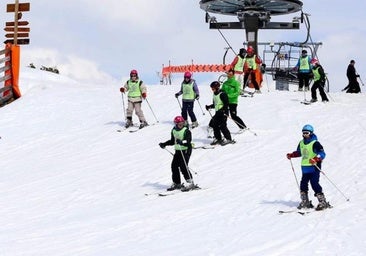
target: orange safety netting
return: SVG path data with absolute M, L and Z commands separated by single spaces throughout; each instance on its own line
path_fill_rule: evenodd
M 192 72 L 226 72 L 231 69 L 231 65 L 220 64 L 220 65 L 216 64 L 200 65 L 195 65 L 190 65 L 171 66 L 163 67 L 162 70 L 162 74 L 163 78 L 166 77 L 170 76 L 171 73 L 183 73 L 187 71 Z M 262 74 L 258 68 L 255 72 L 257 82 L 260 87 L 263 80 L 263 78 Z M 252 83 L 248 83 L 250 88 L 254 88 L 254 86 Z
M 225 72 L 229 70 L 231 66 L 230 65 L 220 64 L 221 65 L 214 64 L 208 65 L 187 65 L 173 66 L 163 67 L 162 72 L 163 76 L 169 75 L 171 73 L 183 73 L 187 71 L 192 72 Z

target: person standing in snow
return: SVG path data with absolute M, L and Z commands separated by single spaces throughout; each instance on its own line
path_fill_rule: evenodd
M 317 100 L 317 95 L 316 90 L 319 89 L 320 97 L 321 95 L 322 102 L 327 102 L 329 101 L 325 92 L 324 89 L 326 78 L 323 67 L 320 65 L 318 60 L 314 58 L 311 61 L 312 66 L 313 66 L 312 70 L 313 74 L 313 80 L 314 82 L 311 88 L 311 95 L 312 97 L 311 102 L 316 102 Z
M 255 93 L 261 93 L 256 77 L 256 71 L 259 66 L 262 62 L 260 58 L 255 54 L 254 49 L 252 46 L 248 46 L 247 50 L 247 54 L 244 60 L 244 84 L 243 91 L 247 85 L 250 76 L 250 80 L 253 85 L 255 89 Z
M 239 51 L 239 53 L 233 60 L 230 66 L 231 66 L 231 69 L 233 69 L 235 73 L 235 78 L 240 84 L 240 88 L 243 88 L 244 74 L 244 59 L 246 54 L 246 50 L 245 48 L 241 48 Z
M 227 79 L 223 84 L 221 88 L 228 96 L 229 104 L 229 110 L 230 116 L 234 122 L 238 125 L 239 128 L 242 132 L 245 128 L 247 128 L 243 121 L 242 120 L 237 114 L 238 97 L 239 97 L 241 89 L 241 87 L 240 83 L 236 80 L 234 75 L 235 73 L 234 69 L 230 69 L 227 73 Z
M 294 66 L 294 70 L 297 70 L 298 74 L 299 84 L 298 90 L 301 91 L 303 91 L 303 87 L 305 86 L 305 91 L 308 91 L 309 89 L 309 83 L 310 77 L 312 73 L 311 64 L 311 58 L 308 54 L 306 50 L 302 50 L 301 56 L 300 57 L 295 67 Z
M 326 154 L 321 143 L 317 139 L 317 137 L 314 133 L 314 129 L 312 125 L 306 124 L 302 129 L 302 133 L 303 139 L 299 143 L 295 151 L 286 155 L 288 159 L 299 157 L 302 157 L 301 162 L 302 176 L 300 184 L 300 188 L 301 202 L 298 207 L 298 209 L 307 208 L 313 208 L 312 204 L 308 197 L 308 183 L 310 182 L 312 188 L 319 202 L 315 210 L 322 210 L 331 206 L 326 201 L 322 188 L 319 183 L 321 166 L 322 160 L 325 158 Z
M 128 107 L 126 112 L 127 120 L 125 127 L 127 128 L 133 125 L 132 118 L 133 110 L 134 110 L 139 119 L 140 123 L 139 129 L 148 126 L 141 107 L 142 100 L 147 98 L 147 89 L 143 81 L 139 79 L 137 70 L 131 70 L 130 75 L 130 79 L 125 83 L 123 87 L 120 88 L 120 92 L 123 93 L 128 92 Z
M 185 119 L 187 124 L 188 124 L 188 114 L 191 119 L 192 123 L 192 128 L 194 128 L 198 126 L 197 118 L 196 117 L 194 111 L 194 101 L 199 99 L 199 90 L 195 80 L 193 79 L 192 78 L 192 74 L 188 71 L 184 73 L 184 79 L 182 83 L 181 82 L 181 87 L 180 91 L 175 94 L 176 99 L 177 98 L 181 95 L 183 95 L 182 98 L 182 105 L 181 114 L 184 119 Z
M 166 190 L 171 191 L 177 189 L 188 190 L 194 188 L 194 184 L 193 180 L 192 175 L 188 167 L 188 165 L 192 150 L 192 136 L 191 132 L 185 124 L 185 119 L 181 116 L 176 116 L 174 119 L 174 123 L 175 125 L 171 131 L 171 138 L 164 142 L 159 143 L 159 146 L 164 149 L 165 147 L 170 145 L 174 145 L 175 149 L 175 154 L 173 155 L 173 159 L 171 163 L 172 178 L 173 184 Z M 184 186 L 181 182 L 180 171 L 188 184 L 189 185 Z
M 229 129 L 227 127 L 227 117 L 229 113 L 229 104 L 228 95 L 224 91 L 220 90 L 220 83 L 217 81 L 215 81 L 210 84 L 210 86 L 213 92 L 213 104 L 205 106 L 206 110 L 213 108 L 215 109 L 215 114 L 210 121 L 209 126 L 213 128 L 215 138 L 211 145 L 219 144 L 223 146 L 232 143 L 236 143 L 232 139 Z M 222 139 L 221 131 L 225 138 L 226 139 Z
M 348 66 L 347 71 L 347 75 L 346 73 L 349 82 L 348 85 L 341 91 L 345 91 L 346 89 L 346 93 L 360 93 L 361 91 L 360 86 L 357 80 L 358 77 L 360 77 L 357 73 L 355 67 L 354 68 L 355 62 L 354 60 L 351 60 L 349 65 Z

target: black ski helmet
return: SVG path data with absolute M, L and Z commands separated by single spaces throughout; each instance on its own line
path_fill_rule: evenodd
M 220 88 L 220 83 L 217 81 L 215 81 L 211 83 L 210 86 L 211 88 L 216 89 Z

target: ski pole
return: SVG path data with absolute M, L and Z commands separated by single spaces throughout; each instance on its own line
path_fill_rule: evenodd
M 125 121 L 126 119 L 126 113 L 124 99 L 122 91 L 121 93 L 123 107 L 124 119 Z
M 174 156 L 174 154 L 169 150 L 165 148 L 163 149 L 165 150 L 170 153 L 170 154 Z
M 145 99 L 154 117 L 157 122 L 158 124 L 159 122 L 154 113 L 146 97 Z
M 293 164 L 291 158 L 289 159 L 290 161 L 292 170 L 297 184 L 299 191 L 300 193 L 300 186 L 295 172 Z
M 364 84 L 360 76 L 358 74 L 358 77 L 362 85 L 363 87 L 364 85 Z
M 241 124 L 236 121 L 229 115 L 224 115 L 226 116 L 238 125 L 241 126 L 243 126 Z M 251 128 L 245 127 L 241 128 L 247 130 L 250 132 L 254 135 L 257 136 L 257 134 L 253 131 L 249 129 Z
M 178 102 L 179 106 L 182 112 L 182 106 L 178 98 L 176 98 Z
M 212 117 L 213 117 L 211 112 L 209 108 L 207 111 L 208 111 L 212 119 Z
M 204 111 L 203 110 L 199 100 L 197 98 L 197 101 L 201 110 L 203 115 L 205 115 Z
M 198 175 L 197 172 L 193 171 L 190 167 L 189 168 L 185 161 L 184 157 L 182 156 L 184 160 L 186 166 L 188 170 L 189 170 L 197 175 Z M 173 153 L 169 150 L 165 148 L 164 149 L 168 152 L 173 156 L 174 156 L 174 153 Z
M 186 160 L 182 151 L 183 150 L 178 150 L 181 152 L 181 156 L 183 160 L 185 166 L 191 181 L 192 181 L 193 186 L 194 185 L 193 176 L 192 178 L 191 170 L 188 166 L 188 164 Z M 177 143 L 176 141 L 175 143 Z M 196 172 L 195 174 L 197 174 Z
M 346 200 L 346 201 L 350 201 L 350 199 L 346 197 L 342 191 L 334 184 L 322 170 L 315 164 L 314 166 L 320 171 L 318 172 L 321 172 L 328 180 L 342 195 Z

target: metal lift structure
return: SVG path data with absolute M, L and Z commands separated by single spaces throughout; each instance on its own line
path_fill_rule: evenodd
M 246 36 L 245 46 L 252 46 L 258 54 L 258 46 L 263 45 L 264 49 L 262 58 L 265 65 L 265 72 L 269 73 L 276 82 L 276 89 L 283 90 L 288 90 L 289 83 L 298 83 L 297 75 L 292 69 L 296 64 L 302 50 L 305 48 L 312 57 L 317 57 L 317 53 L 318 47 L 323 43 L 315 43 L 311 41 L 309 15 L 302 12 L 303 1 L 295 0 L 201 0 L 199 3 L 201 9 L 206 12 L 205 21 L 209 24 L 209 28 L 218 30 L 227 29 L 244 29 Z M 258 31 L 261 29 L 277 29 L 300 30 L 300 23 L 304 23 L 307 30 L 306 39 L 302 42 L 274 42 L 262 43 L 258 42 Z M 277 15 L 285 15 L 300 12 L 300 17 L 294 17 L 291 22 L 271 22 L 271 17 Z M 235 16 L 238 18 L 238 22 L 218 22 L 216 18 L 208 13 Z M 329 86 L 327 82 L 327 90 L 329 90 Z M 224 57 L 225 62 L 226 50 Z

